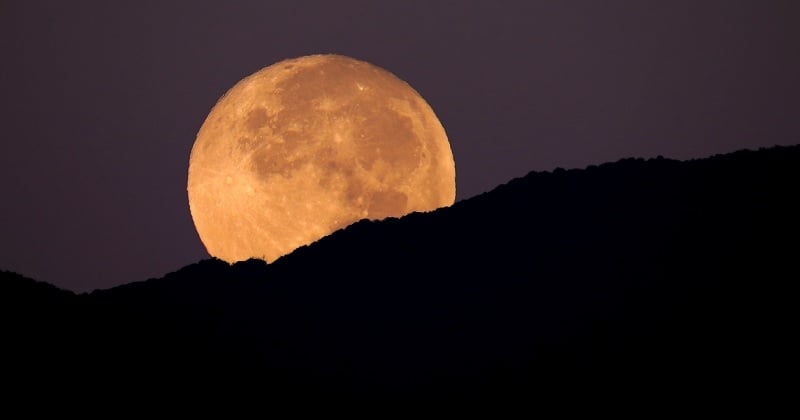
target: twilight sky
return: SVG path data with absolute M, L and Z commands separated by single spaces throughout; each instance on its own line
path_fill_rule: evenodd
M 4 128 L 0 145 L 0 267 L 80 292 L 159 276 L 207 257 L 190 217 L 186 192 L 188 157 L 197 131 L 216 100 L 243 77 L 282 59 L 316 53 L 339 53 L 376 64 L 396 74 L 419 91 L 437 113 L 448 134 L 456 162 L 458 200 L 466 199 L 528 172 L 580 167 L 630 157 L 695 158 L 742 149 L 800 142 L 800 2 L 793 0 L 687 0 L 351 1 L 40 1 L 4 0 L 0 6 L 0 109 Z

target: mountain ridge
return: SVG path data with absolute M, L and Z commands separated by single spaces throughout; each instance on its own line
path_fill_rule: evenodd
M 487 191 L 466 199 L 455 202 L 452 206 L 438 209 L 430 212 L 416 212 L 400 217 L 392 217 L 378 221 L 363 219 L 345 227 L 321 239 L 322 240 L 347 230 L 355 225 L 379 223 L 408 218 L 412 218 L 429 213 L 446 212 L 453 208 L 461 207 L 466 203 L 479 200 L 480 198 L 531 181 L 526 178 L 538 178 L 552 176 L 561 176 L 597 170 L 611 167 L 617 165 L 657 162 L 669 164 L 693 164 L 717 160 L 725 160 L 749 154 L 763 152 L 779 152 L 783 150 L 790 150 L 800 148 L 800 145 L 777 145 L 770 147 L 763 147 L 756 149 L 743 149 L 728 153 L 718 153 L 706 157 L 683 160 L 668 158 L 661 156 L 650 158 L 630 157 L 622 158 L 612 162 L 606 162 L 598 164 L 591 164 L 583 168 L 575 168 L 567 169 L 558 167 L 548 171 L 537 171 L 533 170 L 520 177 L 514 178 Z M 39 283 L 46 284 L 60 290 L 69 292 L 77 295 L 90 294 L 104 291 L 133 284 L 155 281 L 171 275 L 189 267 L 211 260 L 217 260 L 212 257 L 188 265 L 167 273 L 160 277 L 153 277 L 116 286 L 105 289 L 96 289 L 84 292 L 77 292 L 57 286 L 51 283 L 29 278 L 12 270 L 0 270 L 5 273 L 22 277 Z M 314 246 L 318 241 L 310 244 L 297 248 L 302 249 Z M 266 264 L 274 264 L 276 261 L 268 262 Z M 230 266 L 247 261 L 240 261 Z M 256 261 L 260 259 L 250 259 Z
M 118 374 L 134 382 L 157 376 L 167 383 L 214 387 L 212 378 L 235 382 L 254 381 L 277 397 L 320 396 L 379 398 L 394 396 L 481 398 L 513 396 L 518 402 L 535 395 L 599 386 L 631 395 L 678 386 L 694 394 L 756 392 L 752 384 L 771 383 L 769 374 L 788 367 L 797 348 L 782 331 L 791 331 L 793 286 L 800 208 L 793 197 L 800 177 L 800 146 L 783 146 L 683 162 L 667 159 L 625 159 L 580 170 L 535 171 L 446 209 L 377 222 L 361 221 L 269 264 L 254 259 L 232 265 L 214 259 L 204 260 L 158 278 L 66 297 L 56 304 L 36 306 L 42 313 L 17 325 L 11 337 L 29 340 L 9 357 L 26 361 L 44 376 L 87 375 L 101 382 L 119 383 Z M 2 306 L 3 319 L 21 319 L 35 293 Z M 41 348 L 60 348 L 62 341 L 75 343 L 72 349 L 60 349 L 74 364 L 45 363 Z

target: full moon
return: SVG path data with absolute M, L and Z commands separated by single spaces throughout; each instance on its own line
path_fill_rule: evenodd
M 279 62 L 246 77 L 230 89 L 215 105 L 200 128 L 190 156 L 187 189 L 191 214 L 199 235 L 209 254 L 230 263 L 253 258 L 272 261 L 361 219 L 377 220 L 451 205 L 455 199 L 455 170 L 452 152 L 444 129 L 429 105 L 412 87 L 391 73 L 369 63 L 338 55 L 313 55 Z

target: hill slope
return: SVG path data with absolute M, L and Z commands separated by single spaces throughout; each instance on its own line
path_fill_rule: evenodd
M 268 265 L 255 260 L 230 266 L 217 260 L 203 261 L 156 279 L 83 295 L 60 292 L 4 272 L 0 284 L 5 305 L 0 313 L 8 333 L 4 357 L 11 361 L 9 375 L 24 384 L 45 377 L 54 388 L 64 378 L 89 378 L 90 383 L 126 386 L 143 383 L 153 389 L 193 388 L 216 392 L 235 384 L 274 399 L 323 396 L 376 398 L 500 398 L 524 401 L 535 395 L 581 390 L 621 395 L 669 393 L 677 389 L 685 395 L 780 393 L 774 378 L 789 374 L 798 349 L 792 340 L 800 210 L 796 199 L 800 177 L 800 146 L 741 152 L 688 162 L 630 159 L 580 170 L 531 173 L 487 193 L 439 211 L 378 222 L 362 221 Z

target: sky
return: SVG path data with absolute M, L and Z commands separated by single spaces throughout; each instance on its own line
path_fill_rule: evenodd
M 469 198 L 531 171 L 578 168 L 628 157 L 691 159 L 743 149 L 800 143 L 800 2 L 793 0 L 679 0 L 339 1 L 32 1 L 3 0 L 0 4 L 0 117 L 3 127 L 0 142 L 0 267 L 76 291 L 88 291 L 161 276 L 208 256 L 196 232 L 189 211 L 186 187 L 189 153 L 201 124 L 218 98 L 243 77 L 282 59 L 318 53 L 336 53 L 367 61 L 388 70 L 413 86 L 434 109 L 448 134 L 456 165 L 457 201 Z

